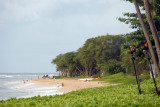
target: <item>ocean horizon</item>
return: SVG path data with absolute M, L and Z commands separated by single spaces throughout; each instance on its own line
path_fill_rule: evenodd
M 60 74 L 58 73 L 0 73 L 0 100 L 6 100 L 12 98 L 28 98 L 40 95 L 41 96 L 46 96 L 60 94 L 64 94 L 61 92 L 56 92 L 58 88 L 56 87 L 58 86 L 43 86 L 35 84 L 31 82 L 30 81 L 30 80 L 40 78 L 44 75 L 48 75 L 57 76 Z

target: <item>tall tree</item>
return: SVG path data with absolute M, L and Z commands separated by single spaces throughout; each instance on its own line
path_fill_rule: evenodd
M 149 35 L 145 26 L 141 13 L 138 5 L 137 0 L 134 0 L 134 3 L 136 10 L 140 23 L 142 27 L 142 29 L 144 33 L 146 39 L 148 43 L 149 49 L 152 56 L 153 61 L 155 65 L 158 75 L 158 76 L 160 80 L 160 72 L 156 57 L 156 56 L 153 49 L 149 36 Z
M 152 35 L 154 39 L 155 44 L 157 53 L 158 55 L 159 63 L 160 65 L 160 43 L 158 33 L 154 23 L 153 22 L 152 17 L 149 6 L 149 1 L 148 0 L 144 0 L 144 5 L 147 19 L 152 33 Z

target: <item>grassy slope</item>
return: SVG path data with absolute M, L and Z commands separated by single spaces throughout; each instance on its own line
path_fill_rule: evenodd
M 123 73 L 120 73 L 116 74 L 108 76 L 98 79 L 98 81 L 104 81 L 108 83 L 112 83 L 111 84 L 113 83 L 126 84 L 136 84 L 136 77 L 135 76 L 125 75 Z M 144 76 L 140 76 L 139 79 L 148 79 L 151 77 L 148 75 L 142 75 Z
M 123 74 L 120 73 L 118 74 L 99 79 L 107 81 L 111 83 L 121 83 L 121 85 L 116 86 L 112 86 L 95 88 L 85 89 L 71 92 L 63 95 L 49 96 L 40 97 L 40 96 L 29 98 L 22 98 L 20 99 L 12 98 L 6 101 L 0 101 L 0 107 L 6 107 L 10 106 L 21 107 L 26 107 L 35 106 L 39 107 L 43 106 L 48 107 L 97 107 L 118 106 L 133 106 L 152 107 L 156 107 L 160 106 L 160 97 L 156 94 L 151 94 L 151 92 L 153 92 L 155 88 L 154 87 L 153 81 L 152 79 L 148 80 L 145 80 L 145 81 L 141 83 L 142 94 L 140 96 L 137 89 L 136 81 L 135 83 L 135 77 L 129 76 L 131 77 L 125 76 L 124 78 Z M 141 78 L 148 78 L 148 76 L 144 76 Z M 160 87 L 160 81 L 157 85 Z

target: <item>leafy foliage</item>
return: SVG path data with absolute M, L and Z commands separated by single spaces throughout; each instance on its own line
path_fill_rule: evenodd
M 52 63 L 56 64 L 57 68 L 57 70 L 62 72 L 64 75 L 65 76 L 72 76 L 85 75 L 89 76 L 94 75 L 99 75 L 103 72 L 105 73 L 107 72 L 112 74 L 113 73 L 120 72 L 118 68 L 114 69 L 118 71 L 112 71 L 112 72 L 102 68 L 107 65 L 103 65 L 108 61 L 112 59 L 115 60 L 120 60 L 120 53 L 121 47 L 120 47 L 124 42 L 124 38 L 120 37 L 122 36 L 117 36 L 107 35 L 105 36 L 101 36 L 94 38 L 88 39 L 83 46 L 84 47 L 79 48 L 77 52 L 71 52 L 63 54 L 58 55 L 55 59 L 52 60 Z M 119 66 L 117 65 L 116 65 L 117 67 Z
M 123 68 L 120 63 L 116 60 L 108 60 L 107 63 L 104 64 L 102 68 L 105 72 L 108 72 L 107 76 L 109 74 L 115 74 L 121 72 L 125 72 L 124 66 Z

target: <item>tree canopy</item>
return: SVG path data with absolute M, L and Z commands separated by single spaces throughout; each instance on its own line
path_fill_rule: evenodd
M 124 38 L 120 36 L 105 35 L 97 37 L 89 39 L 88 39 L 82 47 L 77 50 L 77 52 L 71 52 L 63 54 L 58 55 L 55 59 L 52 60 L 52 63 L 56 64 L 57 68 L 57 71 L 59 71 L 63 72 L 63 75 L 67 76 L 86 75 L 90 75 L 88 76 L 95 75 L 101 75 L 103 71 L 103 73 L 104 73 L 108 71 L 104 69 L 108 61 L 112 59 L 115 59 L 115 62 L 120 60 L 120 53 L 121 47 L 120 47 L 124 42 Z M 110 70 L 108 73 L 113 73 L 115 72 Z M 118 67 L 117 65 L 114 66 Z

